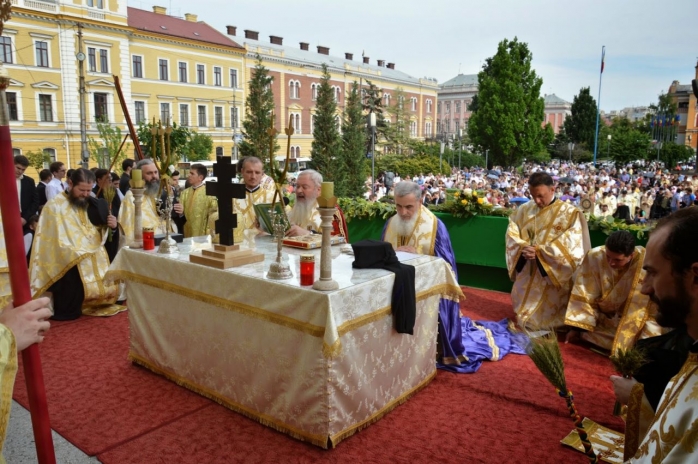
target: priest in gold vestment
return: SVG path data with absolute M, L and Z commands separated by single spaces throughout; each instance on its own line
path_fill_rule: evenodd
M 640 246 L 635 246 L 635 239 L 629 231 L 616 231 L 608 237 L 604 246 L 596 247 L 588 252 L 576 274 L 574 284 L 567 309 L 565 324 L 583 330 L 581 338 L 615 354 L 619 348 L 626 350 L 634 345 L 637 339 L 661 335 L 661 330 L 650 313 L 654 306 L 647 295 L 643 295 L 640 291 L 645 272 L 642 267 L 646 250 Z M 568 333 L 568 340 L 575 338 L 579 331 L 573 330 Z
M 572 286 L 573 275 L 590 246 L 587 224 L 582 212 L 571 204 L 556 199 L 554 195 L 554 183 L 551 176 L 543 172 L 536 172 L 529 177 L 529 187 L 533 200 L 519 207 L 510 218 L 506 236 L 506 259 L 509 275 L 514 283 L 511 295 L 518 326 L 525 329 L 535 330 L 549 328 L 558 328 L 564 325 L 565 313 Z
M 209 227 L 211 216 L 217 212 L 217 197 L 206 195 L 206 189 L 204 181 L 207 175 L 207 168 L 203 165 L 198 163 L 191 165 L 187 178 L 190 186 L 181 193 L 178 203 L 174 204 L 174 210 L 184 222 L 184 237 L 193 237 L 209 235 L 211 230 Z
M 139 161 L 136 165 L 136 169 L 142 170 L 142 177 L 145 182 L 145 190 L 142 201 L 142 228 L 152 228 L 156 234 L 166 234 L 166 223 L 160 218 L 157 202 L 157 195 L 160 188 L 159 172 L 153 160 L 147 158 Z M 125 244 L 129 245 L 134 241 L 135 217 L 135 207 L 133 193 L 129 190 L 124 197 L 119 213 L 118 222 L 122 229 L 125 236 Z M 177 232 L 174 221 L 171 221 L 171 228 L 170 232 Z M 163 192 L 163 198 L 166 198 L 167 193 Z
M 237 214 L 237 226 L 234 230 L 234 243 L 240 243 L 245 239 L 245 230 L 258 230 L 258 225 L 254 205 L 261 204 L 271 203 L 274 197 L 275 187 L 273 179 L 265 174 L 262 161 L 256 157 L 251 156 L 245 158 L 239 163 L 238 168 L 241 173 L 246 189 L 246 194 L 245 198 L 239 199 L 233 199 L 233 213 Z
M 70 191 L 61 193 L 47 202 L 42 211 L 37 227 L 30 260 L 30 285 L 34 298 L 42 296 L 47 292 L 53 294 L 54 320 L 70 320 L 78 318 L 81 314 L 100 315 L 112 315 L 126 308 L 115 303 L 119 293 L 119 284 L 104 281 L 104 277 L 110 264 L 105 246 L 118 246 L 117 238 L 107 243 L 109 227 L 114 232 L 117 226 L 116 218 L 107 212 L 108 208 L 104 200 L 91 197 L 92 187 L 95 180 L 94 172 L 84 169 L 76 169 L 69 180 Z M 103 203 L 103 213 L 97 212 L 93 215 L 93 206 Z

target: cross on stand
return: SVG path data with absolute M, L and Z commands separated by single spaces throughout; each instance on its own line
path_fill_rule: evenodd
M 217 181 L 210 181 L 206 183 L 206 194 L 210 196 L 215 196 L 218 200 L 218 206 L 219 218 L 215 223 L 215 232 L 219 234 L 221 245 L 234 246 L 233 229 L 237 227 L 237 215 L 233 213 L 232 205 L 235 198 L 244 199 L 246 194 L 245 184 L 232 183 L 232 179 L 235 175 L 237 167 L 231 163 L 231 156 L 223 156 L 217 158 L 217 163 L 213 165 L 213 174 L 217 177 Z
M 231 156 L 218 157 L 213 167 L 213 172 L 218 181 L 210 181 L 206 183 L 206 194 L 217 197 L 219 218 L 215 223 L 215 231 L 219 234 L 220 244 L 214 245 L 213 249 L 206 250 L 190 254 L 190 262 L 223 269 L 264 261 L 264 254 L 247 249 L 240 250 L 239 245 L 234 245 L 233 230 L 237 225 L 237 216 L 233 212 L 233 202 L 234 198 L 243 199 L 246 195 L 246 189 L 244 184 L 233 183 L 232 179 L 235 175 L 237 165 L 231 164 Z

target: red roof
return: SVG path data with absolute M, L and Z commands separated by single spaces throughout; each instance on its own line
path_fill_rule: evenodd
M 244 49 L 243 47 L 203 21 L 193 22 L 163 14 L 159 14 L 152 12 L 130 7 L 128 7 L 128 25 L 139 30 L 186 39 L 199 41 L 229 47 Z

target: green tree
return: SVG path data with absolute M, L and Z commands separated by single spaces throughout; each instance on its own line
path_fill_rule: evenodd
M 255 156 L 265 162 L 279 150 L 278 144 L 274 141 L 273 153 L 269 153 L 271 138 L 268 131 L 274 126 L 273 116 L 274 104 L 274 98 L 271 86 L 273 79 L 269 74 L 268 69 L 263 65 L 261 57 L 257 55 L 256 65 L 252 72 L 252 77 L 248 87 L 249 91 L 248 95 L 244 121 L 242 125 L 242 131 L 243 139 L 239 146 L 240 156 Z
M 116 125 L 112 125 L 107 120 L 97 121 L 97 129 L 100 137 L 100 141 L 89 136 L 88 143 L 90 157 L 97 162 L 100 168 L 109 169 L 112 165 L 116 166 L 120 166 L 120 161 L 126 157 L 126 153 L 123 149 L 119 151 L 123 139 L 121 129 Z
M 367 162 L 365 155 L 367 138 L 365 120 L 363 116 L 361 100 L 359 94 L 358 84 L 354 82 L 347 97 L 342 126 L 342 149 L 340 153 L 345 172 L 345 179 L 346 197 L 362 197 L 366 189 L 365 185 Z
M 210 135 L 193 132 L 192 131 L 189 142 L 186 148 L 187 156 L 188 161 L 192 162 L 197 161 L 206 161 L 210 159 L 210 156 L 213 150 L 213 141 Z
M 691 148 L 687 146 L 677 144 L 673 142 L 664 142 L 659 152 L 661 161 L 663 161 L 668 169 L 674 169 L 680 161 L 687 161 L 693 158 L 695 154 Z
M 580 90 L 579 94 L 575 96 L 571 108 L 571 115 L 567 115 L 564 122 L 565 133 L 570 140 L 576 144 L 584 144 L 587 149 L 593 149 L 596 129 L 597 107 L 595 100 L 590 94 L 590 87 L 585 87 Z
M 43 151 L 29 151 L 24 154 L 28 158 L 30 165 L 38 172 L 45 168 L 43 167 L 51 162 L 51 158 L 49 154 Z
M 368 88 L 362 90 L 362 103 L 364 112 L 370 114 L 372 113 L 376 115 L 376 138 L 375 143 L 378 144 L 381 138 L 385 138 L 384 135 L 387 125 L 385 119 L 383 103 L 383 90 L 378 87 L 367 79 Z M 366 128 L 369 136 L 367 140 L 367 152 L 371 152 L 370 128 Z
M 525 158 L 529 159 L 540 154 L 552 140 L 553 136 L 552 132 L 542 127 L 544 116 L 544 102 L 540 95 L 542 80 L 531 67 L 532 56 L 527 45 L 514 38 L 513 42 L 506 39 L 499 43 L 497 54 L 487 60 L 478 76 L 479 87 L 477 109 L 469 118 L 468 135 L 479 151 L 489 150 L 489 158 L 493 164 L 505 166 L 516 166 Z
M 330 85 L 330 76 L 327 65 L 323 63 L 322 68 L 322 77 L 317 91 L 316 110 L 314 117 L 313 140 L 311 150 L 311 167 L 321 173 L 325 181 L 334 182 L 336 196 L 345 196 L 345 185 L 344 168 L 338 161 L 338 155 L 342 146 L 337 123 L 337 106 L 334 88 Z
M 191 131 L 186 127 L 180 126 L 175 123 L 171 125 L 170 142 L 170 149 L 175 155 L 176 161 L 182 159 L 186 159 L 188 154 L 188 146 L 191 135 Z M 152 157 L 151 152 L 153 141 L 152 131 L 159 126 L 155 123 L 142 121 L 139 125 L 137 130 L 137 134 L 140 143 L 143 147 L 143 155 L 146 157 Z M 158 140 L 157 152 L 160 152 L 161 146 Z
M 394 94 L 395 103 L 386 108 L 387 117 L 383 135 L 387 143 L 389 152 L 400 154 L 406 153 L 411 141 L 409 130 L 409 114 L 406 109 L 405 104 L 405 94 L 403 89 L 398 87 Z
M 651 146 L 649 136 L 650 135 L 635 128 L 633 123 L 626 118 L 622 117 L 615 117 L 612 122 L 610 133 L 612 136 L 609 149 L 611 157 L 618 166 L 622 165 L 635 160 L 645 159 Z

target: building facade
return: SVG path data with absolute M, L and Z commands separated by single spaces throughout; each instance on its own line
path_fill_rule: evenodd
M 543 125 L 550 124 L 556 135 L 560 132 L 564 125 L 565 118 L 569 115 L 571 115 L 571 108 L 572 104 L 558 97 L 554 94 L 547 95 L 544 95 L 544 113 L 545 115 Z
M 668 94 L 677 105 L 677 114 L 679 118 L 679 124 L 675 142 L 681 144 L 688 146 L 695 150 L 698 148 L 698 101 L 695 95 L 691 84 L 682 85 L 677 81 L 673 81 L 669 88 Z M 695 79 L 698 79 L 698 63 L 695 68 Z

